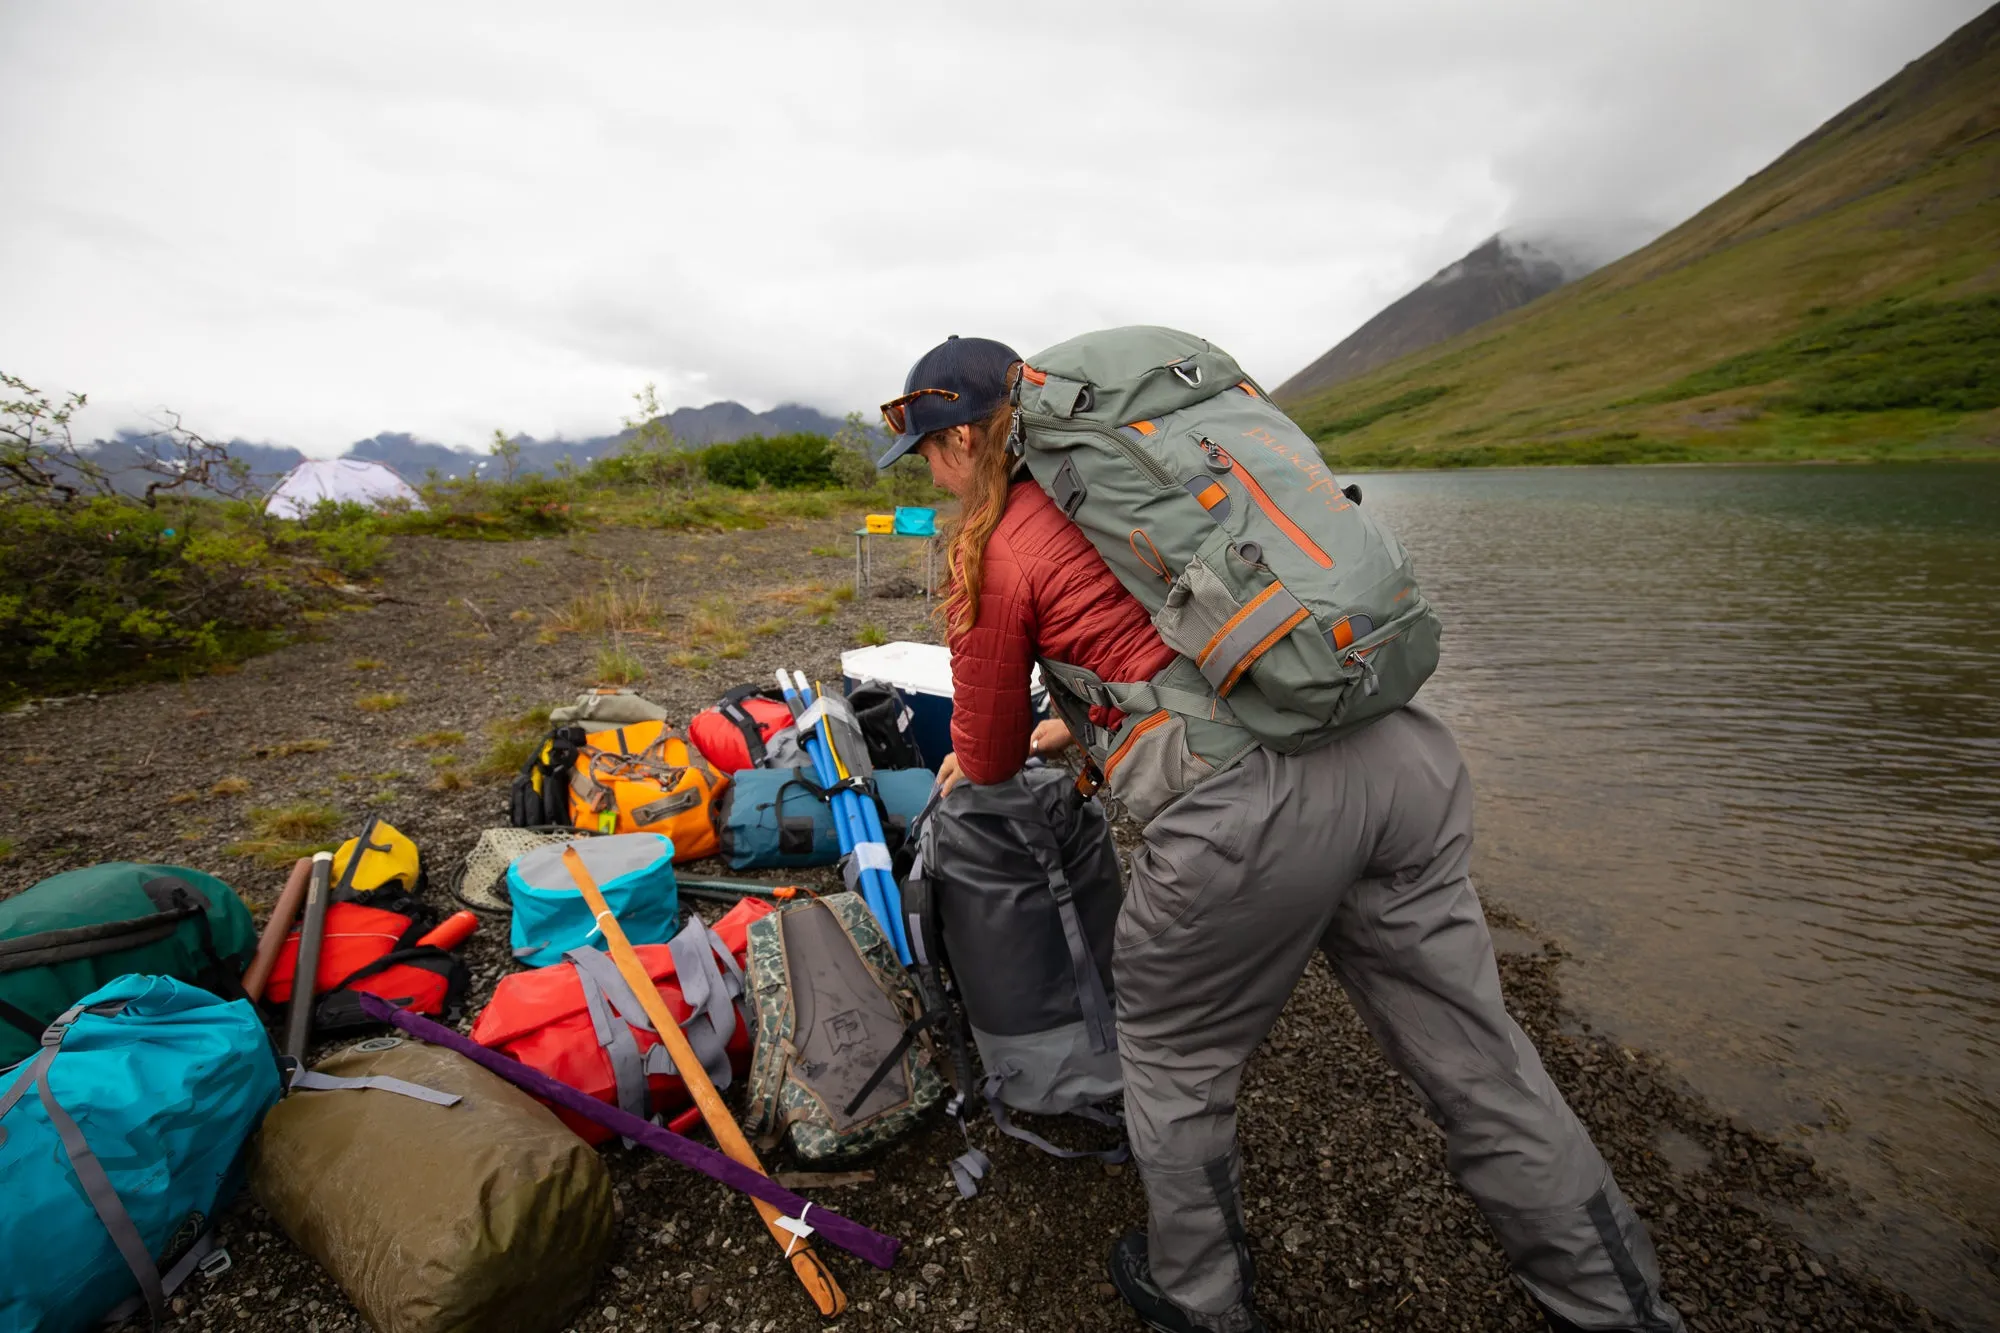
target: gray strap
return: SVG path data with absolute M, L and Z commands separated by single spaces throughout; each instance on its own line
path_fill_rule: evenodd
M 1008 822 L 1038 861 L 1047 879 L 1064 931 L 1081 1013 L 1094 1052 L 1101 1053 L 1116 1049 L 1115 1019 L 1076 910 L 1055 835 L 1044 817 L 1039 819 L 1008 818 Z
M 453 1106 L 463 1099 L 459 1096 L 388 1076 L 376 1075 L 357 1077 L 342 1077 L 302 1069 L 294 1072 L 287 1085 L 290 1090 L 320 1091 L 329 1090 L 374 1089 L 446 1107 Z
M 6 1115 L 36 1081 L 54 1058 L 56 1048 L 44 1047 L 29 1061 L 20 1067 L 19 1074 L 4 1094 L 0 1094 L 0 1120 Z
M 1242 663 L 1274 636 L 1310 619 L 1310 611 L 1281 584 L 1272 584 L 1260 599 L 1240 613 L 1234 625 L 1198 661 L 1203 676 L 1219 691 L 1223 690 Z
M 171 1296 L 198 1270 L 212 1277 L 227 1271 L 231 1265 L 227 1251 L 219 1248 L 213 1228 L 203 1231 L 173 1267 L 161 1275 L 162 1295 Z M 142 1297 L 134 1296 L 119 1304 L 99 1321 L 98 1328 L 111 1328 L 123 1323 L 146 1307 Z
M 1073 971 L 1076 975 L 1082 1013 L 1094 1052 L 1107 1052 L 1116 1049 L 1115 1020 L 1094 959 L 1091 954 L 1064 877 L 1057 896 L 1058 912 L 1063 926 Z M 1052 877 L 1052 890 L 1058 886 Z
M 952 1160 L 949 1164 L 955 1185 L 963 1198 L 968 1199 L 975 1197 L 979 1188 L 978 1182 L 984 1179 L 991 1169 L 991 1159 L 981 1150 L 969 1147 L 967 1152 Z
M 36 1090 L 52 1125 L 56 1128 L 72 1167 L 89 1200 L 139 1286 L 155 1326 L 162 1320 L 166 1310 L 162 1278 L 144 1241 L 102 1167 L 72 1117 L 59 1105 L 48 1086 L 46 1065 L 36 1079 Z
M 693 1012 L 681 1023 L 692 1049 L 718 1090 L 729 1088 L 733 1078 L 725 1047 L 737 1024 L 737 1013 L 731 1000 L 742 993 L 741 973 L 730 958 L 732 977 L 725 977 L 716 955 L 729 956 L 698 916 L 691 916 L 687 926 L 668 943 L 684 999 Z
M 996 1126 L 1006 1135 L 1035 1147 L 1047 1154 L 1065 1160 L 1090 1159 L 1113 1165 L 1126 1162 L 1130 1156 L 1129 1144 L 1122 1141 L 1114 1148 L 1099 1150 L 1073 1150 L 1057 1147 L 1039 1136 L 1012 1123 L 998 1094 L 1005 1081 L 1001 1075 L 993 1074 L 986 1078 L 982 1091 Z
M 568 951 L 565 956 L 575 967 L 598 1043 L 605 1052 L 613 1072 L 618 1107 L 644 1120 L 650 1113 L 650 1100 L 645 1067 L 631 1028 L 630 1013 L 640 1009 L 612 960 L 600 951 L 584 946 Z M 650 1032 L 651 1025 L 640 1010 L 639 1016 Z

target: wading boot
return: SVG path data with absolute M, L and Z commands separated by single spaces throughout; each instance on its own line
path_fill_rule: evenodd
M 1267 1333 L 1267 1326 L 1246 1304 L 1225 1315 L 1201 1318 L 1184 1310 L 1153 1282 L 1150 1270 L 1147 1237 L 1143 1231 L 1133 1231 L 1116 1243 L 1109 1259 L 1109 1273 L 1114 1286 L 1148 1328 L 1163 1333 Z

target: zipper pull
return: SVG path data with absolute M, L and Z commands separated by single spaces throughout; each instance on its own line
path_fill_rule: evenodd
M 1199 445 L 1206 456 L 1207 464 L 1212 470 L 1222 473 L 1230 472 L 1233 467 L 1233 459 L 1219 446 L 1203 436 L 1199 441 Z
M 1344 660 L 1347 664 L 1361 667 L 1362 673 L 1363 696 L 1373 696 L 1380 692 L 1379 673 L 1366 653 L 1349 653 Z

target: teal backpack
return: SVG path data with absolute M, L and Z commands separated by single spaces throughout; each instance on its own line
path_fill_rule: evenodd
M 1084 335 L 1029 357 L 1015 386 L 1011 444 L 1041 487 L 1087 536 L 1180 658 L 1151 681 L 1107 682 L 1073 665 L 1043 660 L 1044 676 L 1060 686 L 1051 696 L 1113 793 L 1142 822 L 1194 783 L 1259 744 L 1284 754 L 1306 750 L 1348 733 L 1408 703 L 1437 665 L 1441 627 L 1417 585 L 1410 558 L 1389 530 L 1361 508 L 1359 488 L 1340 484 L 1310 439 L 1272 404 L 1229 355 L 1204 340 L 1165 328 L 1136 326 Z M 1116 734 L 1090 725 L 1086 706 L 1109 706 L 1127 715 Z
M 115 978 L 131 973 L 177 977 L 229 999 L 241 995 L 240 979 L 256 947 L 256 932 L 249 912 L 230 886 L 213 876 L 185 867 L 117 862 L 58 874 L 0 903 L 0 1068 L 26 1058 L 37 1049 L 43 1031 L 78 999 Z
M 126 1313 L 150 1312 L 156 1327 L 166 1318 L 165 1299 L 192 1271 L 227 1268 L 227 1256 L 214 1249 L 212 1223 L 241 1183 L 240 1150 L 280 1095 L 278 1057 L 248 1000 L 225 1001 L 172 978 L 133 974 L 96 989 L 58 1017 L 33 1058 L 0 1076 L 0 1180 L 6 1180 L 7 1202 L 0 1220 L 0 1333 L 68 1333 Z

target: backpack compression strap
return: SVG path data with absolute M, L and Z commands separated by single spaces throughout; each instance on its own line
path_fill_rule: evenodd
M 751 761 L 750 768 L 764 767 L 767 752 L 761 729 L 755 718 L 741 705 L 744 699 L 769 696 L 762 687 L 746 685 L 733 689 L 724 695 L 717 705 L 718 713 L 736 726 L 743 735 Z

